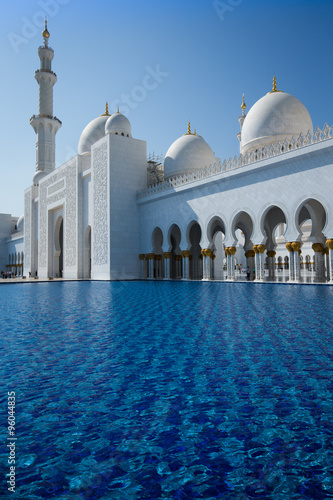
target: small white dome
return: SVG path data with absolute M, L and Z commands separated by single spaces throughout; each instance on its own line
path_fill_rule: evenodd
M 211 148 L 201 136 L 196 134 L 185 134 L 174 142 L 167 151 L 164 162 L 164 175 L 165 179 L 174 176 L 200 169 L 215 163 L 215 156 Z
M 44 172 L 46 171 L 39 170 L 37 171 L 36 171 L 33 177 L 33 185 L 38 186 L 41 179 L 42 180 L 47 174 Z
M 99 140 L 105 135 L 105 124 L 110 116 L 108 115 L 101 115 L 93 120 L 86 126 L 81 135 L 79 140 L 78 149 L 78 154 L 91 153 L 91 146 Z
M 301 132 L 305 135 L 309 129 L 312 133 L 313 128 L 312 121 L 309 113 L 303 104 L 298 99 L 287 93 L 280 91 L 273 91 L 264 96 L 254 104 L 248 113 L 244 121 L 241 133 L 241 153 L 244 154 L 252 149 L 261 148 L 265 146 L 269 147 L 271 143 L 283 142 L 286 137 L 289 141 L 294 135 L 296 139 Z
M 118 112 L 109 117 L 105 125 L 105 134 L 111 133 L 132 137 L 131 134 L 131 125 L 128 119 L 122 114 Z
M 17 228 L 17 231 L 23 231 L 24 229 L 24 214 L 22 214 L 19 218 L 16 224 Z

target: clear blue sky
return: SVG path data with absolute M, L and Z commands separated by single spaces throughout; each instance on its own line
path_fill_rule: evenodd
M 238 134 L 241 99 L 244 91 L 247 110 L 272 87 L 272 76 L 276 73 L 278 88 L 298 97 L 310 112 L 314 125 L 332 124 L 332 80 L 333 67 L 331 54 L 333 9 L 333 1 L 283 0 L 138 0 L 16 0 L 2 3 L 0 21 L 2 76 L 0 81 L 3 124 L 1 134 L 1 181 L 0 212 L 19 216 L 23 211 L 23 190 L 30 186 L 35 169 L 35 134 L 29 123 L 30 116 L 38 113 L 38 86 L 33 74 L 39 66 L 37 50 L 42 41 L 40 24 L 44 13 L 48 12 L 48 26 L 51 36 L 49 44 L 54 50 L 53 70 L 57 73 L 58 81 L 54 88 L 54 114 L 64 123 L 57 135 L 56 161 L 58 166 L 75 154 L 81 132 L 89 121 L 104 112 L 105 101 L 120 101 L 120 110 L 126 113 L 131 122 L 133 136 L 147 141 L 147 151 L 165 154 L 170 144 L 186 131 L 188 119 L 222 160 L 239 153 Z M 147 75 L 159 68 L 160 74 L 157 82 Z M 130 97 L 130 107 L 126 103 L 126 95 Z

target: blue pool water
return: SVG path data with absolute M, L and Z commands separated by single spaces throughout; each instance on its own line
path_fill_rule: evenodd
M 139 499 L 333 499 L 333 380 L 332 309 L 333 287 L 187 282 L 66 282 L 0 286 L 1 350 L 1 449 L 1 498 L 43 499 L 48 498 L 75 500 L 88 499 L 134 500 Z M 16 392 L 16 494 L 8 493 L 4 478 L 7 473 L 6 420 L 7 390 Z

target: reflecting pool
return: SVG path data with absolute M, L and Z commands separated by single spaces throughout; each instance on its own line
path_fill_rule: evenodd
M 333 499 L 333 378 L 332 311 L 333 287 L 243 283 L 157 282 L 68 282 L 0 285 L 1 351 L 1 478 L 9 472 L 7 440 L 7 392 L 16 391 L 16 494 L 11 495 L 3 481 L 0 494 L 29 500 L 50 498 L 74 500 L 91 499 L 141 500 L 152 499 Z

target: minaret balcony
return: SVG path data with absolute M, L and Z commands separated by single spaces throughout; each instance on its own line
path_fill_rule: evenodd
M 35 79 L 36 79 L 38 83 L 42 80 L 51 80 L 52 87 L 56 82 L 57 80 L 57 75 L 53 71 L 46 69 L 35 70 Z
M 62 125 L 62 123 L 57 117 L 44 114 L 41 114 L 37 115 L 33 115 L 30 119 L 30 125 L 34 128 L 36 134 L 40 125 L 44 126 L 45 128 L 47 124 L 50 124 L 53 131 L 55 133 L 59 130 Z
M 35 76 L 37 73 L 41 73 L 45 72 L 53 74 L 56 78 L 57 77 L 56 73 L 51 70 L 47 69 L 39 69 L 35 71 Z

